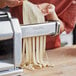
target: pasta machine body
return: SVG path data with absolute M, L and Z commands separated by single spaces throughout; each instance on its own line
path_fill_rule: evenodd
M 0 13 L 0 41 L 9 40 L 9 39 L 13 39 L 13 47 L 12 45 L 13 49 L 13 61 L 12 59 L 13 63 L 8 63 L 5 61 L 4 63 L 1 58 L 0 63 L 0 76 L 10 76 L 15 75 L 13 76 L 17 75 L 21 75 L 23 71 L 23 70 L 18 68 L 21 62 L 22 58 L 22 38 L 37 36 L 48 35 L 52 35 L 54 36 L 60 33 L 60 25 L 58 21 L 52 21 L 44 23 L 30 24 L 25 25 L 27 26 L 23 25 L 20 25 L 18 19 L 14 18 L 11 17 L 10 13 L 9 13 L 4 12 Z
M 22 49 L 21 51 L 22 47 L 21 49 L 22 45 L 21 47 L 22 39 L 22 35 L 20 27 L 20 25 L 17 19 L 12 19 L 10 13 L 2 12 L 0 12 L 0 41 L 4 41 L 12 39 L 13 40 L 13 44 L 12 48 L 13 48 L 13 53 L 12 51 L 10 52 L 14 54 L 11 54 L 7 56 L 9 57 L 3 57 L 2 60 L 0 55 L 0 76 L 16 76 L 24 74 L 23 73 L 23 69 L 19 69 L 20 64 L 21 62 L 22 56 L 21 52 L 22 54 Z M 11 55 L 13 56 L 11 57 L 10 55 Z M 7 49 L 6 51 L 8 51 Z

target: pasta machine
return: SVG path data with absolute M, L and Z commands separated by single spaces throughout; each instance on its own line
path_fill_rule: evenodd
M 4 41 L 7 40 L 12 39 L 13 43 L 13 53 L 11 52 L 12 53 L 12 57 L 10 56 L 9 55 L 6 60 L 6 56 L 3 60 L 3 57 L 2 60 L 0 55 L 0 76 L 10 76 L 14 75 L 12 76 L 22 75 L 23 73 L 23 69 L 20 69 L 19 66 L 21 62 L 22 58 L 22 38 L 29 37 L 37 36 L 46 35 L 51 35 L 55 36 L 55 35 L 59 34 L 60 30 L 60 25 L 58 21 L 51 21 L 44 23 L 31 24 L 27 24 L 25 27 L 25 25 L 21 26 L 23 25 L 20 26 L 18 19 L 14 18 L 11 17 L 10 13 L 6 12 L 0 12 L 0 41 Z M 8 59 L 9 58 L 11 59 Z

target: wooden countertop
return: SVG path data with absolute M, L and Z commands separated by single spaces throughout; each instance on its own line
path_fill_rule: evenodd
M 22 76 L 76 76 L 76 48 L 75 50 L 76 46 L 75 47 L 73 46 L 69 47 L 66 47 L 60 48 L 53 50 L 51 50 L 47 51 L 48 57 L 49 55 L 49 60 L 50 64 L 53 64 L 55 66 L 53 67 L 49 67 L 41 69 L 35 70 L 36 71 L 31 71 L 24 69 L 24 75 Z

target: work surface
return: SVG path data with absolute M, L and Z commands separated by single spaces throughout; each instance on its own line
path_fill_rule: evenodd
M 50 64 L 53 64 L 55 66 L 53 67 L 49 67 L 41 69 L 36 70 L 34 71 L 30 71 L 25 69 L 24 71 L 24 75 L 22 76 L 76 76 L 76 50 L 68 50 L 71 48 L 58 48 L 60 49 L 52 50 L 47 51 L 48 57 L 49 55 L 49 60 Z

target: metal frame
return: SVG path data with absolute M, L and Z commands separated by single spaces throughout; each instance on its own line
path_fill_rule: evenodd
M 16 19 L 12 19 L 9 13 L 2 13 L 4 14 L 1 13 L 0 15 L 3 15 L 1 16 L 0 17 L 1 18 L 3 19 L 0 21 L 0 40 L 5 40 L 13 38 L 13 45 L 14 57 L 13 55 L 14 59 L 14 64 L 5 63 L 5 65 L 8 64 L 8 66 L 7 67 L 3 67 L 2 71 L 0 71 L 0 76 L 13 76 L 22 75 L 23 73 L 23 69 L 16 68 L 19 67 L 19 66 L 21 62 L 22 57 L 21 59 L 22 55 L 22 35 L 19 23 L 20 22 Z

